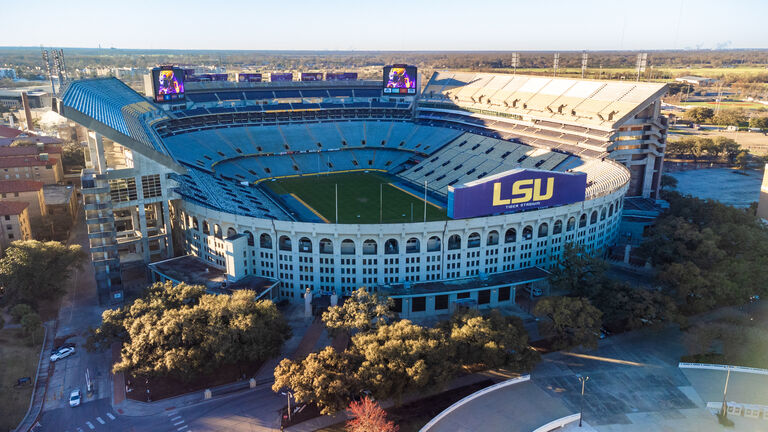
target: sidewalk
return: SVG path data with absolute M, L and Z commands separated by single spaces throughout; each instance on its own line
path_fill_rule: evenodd
M 42 411 L 48 384 L 48 378 L 51 371 L 50 357 L 46 354 L 53 350 L 54 340 L 53 334 L 55 330 L 55 323 L 52 321 L 44 323 L 45 331 L 45 335 L 41 350 L 32 400 L 25 417 L 17 427 L 15 431 L 20 432 L 29 430 L 37 421 Z

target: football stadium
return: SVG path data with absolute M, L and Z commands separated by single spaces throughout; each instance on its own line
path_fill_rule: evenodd
M 55 110 L 88 129 L 87 169 L 82 172 L 82 189 L 92 257 L 102 301 L 120 300 L 125 269 L 148 268 L 155 279 L 206 283 L 212 290 L 250 287 L 270 298 L 302 303 L 306 294 L 334 302 L 362 285 L 391 296 L 402 316 L 447 312 L 460 305 L 488 307 L 514 303 L 517 296 L 541 292 L 550 268 L 559 262 L 565 243 L 582 244 L 589 252 L 600 254 L 616 241 L 625 196 L 655 199 L 658 192 L 667 130 L 666 119 L 660 115 L 660 98 L 667 90 L 663 84 L 464 72 L 439 71 L 423 79 L 414 65 L 383 66 L 382 80 L 362 80 L 352 72 L 195 75 L 195 71 L 171 66 L 159 66 L 146 76 L 144 94 L 113 78 L 73 81 L 57 96 Z

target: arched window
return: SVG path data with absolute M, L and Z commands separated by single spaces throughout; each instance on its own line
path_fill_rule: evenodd
M 245 230 L 244 233 L 247 237 L 248 246 L 254 246 L 255 244 L 255 240 L 253 234 L 249 231 Z
M 331 240 L 326 238 L 320 240 L 319 245 L 319 250 L 320 254 L 333 254 L 333 244 Z
M 272 240 L 270 235 L 265 233 L 260 235 L 260 248 L 267 249 L 272 249 Z
M 579 220 L 579 228 L 581 228 L 586 227 L 587 222 L 587 218 L 586 214 L 582 214 Z
M 604 207 L 601 212 L 600 220 L 602 221 L 606 219 L 607 213 L 607 211 Z
M 377 253 L 377 245 L 376 241 L 370 239 L 363 242 L 363 254 L 366 255 L 376 255 Z
M 569 232 L 574 230 L 576 225 L 576 222 L 574 217 L 570 217 L 567 222 L 566 231 Z
M 214 236 L 217 238 L 222 239 L 223 234 L 222 231 L 221 227 L 217 224 L 215 224 L 214 227 Z
M 286 236 L 281 236 L 279 239 L 279 250 L 284 251 L 292 251 L 292 243 L 290 238 Z
M 441 249 L 441 242 L 440 238 L 436 236 L 433 236 L 428 239 L 427 248 L 427 252 L 433 252 L 440 251 Z
M 199 230 L 199 225 L 197 217 L 192 216 L 192 226 L 195 230 Z
M 231 227 L 230 226 L 227 230 L 227 238 L 233 237 L 237 235 L 237 233 L 235 229 Z
M 413 238 L 408 239 L 406 243 L 406 253 L 419 253 L 420 251 L 420 242 L 417 238 L 413 237 Z
M 596 223 L 598 218 L 598 214 L 597 211 L 593 211 L 590 218 L 590 224 L 594 224 Z
M 539 225 L 538 230 L 538 238 L 545 237 L 548 235 L 548 225 L 547 223 L 543 223 Z
M 469 235 L 467 245 L 468 248 L 476 248 L 480 246 L 480 237 L 479 233 L 475 232 Z
M 608 215 L 609 217 L 613 215 L 614 209 L 613 203 L 611 203 L 609 207 L 609 211 Z
M 529 225 L 529 226 L 524 227 L 522 236 L 523 240 L 528 240 L 532 239 L 533 228 Z
M 340 251 L 342 255 L 354 255 L 355 253 L 355 245 L 353 241 L 348 239 L 346 239 L 342 241 Z
M 491 246 L 498 245 L 499 241 L 499 235 L 498 231 L 494 230 L 493 230 L 488 233 L 487 240 L 487 246 Z
M 456 250 L 461 249 L 461 238 L 458 234 L 454 234 L 449 237 L 448 242 L 448 250 Z
M 509 228 L 505 233 L 505 243 L 514 243 L 516 240 L 516 230 L 513 228 Z
M 203 233 L 209 235 L 210 235 L 210 228 L 208 222 L 204 220 L 203 223 Z
M 560 220 L 556 220 L 553 227 L 553 235 L 561 234 L 562 232 L 562 221 Z
M 397 240 L 393 239 L 390 239 L 385 242 L 385 254 L 397 254 L 399 253 L 399 249 Z
M 299 241 L 299 247 L 298 251 L 302 253 L 311 253 L 312 251 L 312 244 L 309 238 L 305 237 L 302 237 Z

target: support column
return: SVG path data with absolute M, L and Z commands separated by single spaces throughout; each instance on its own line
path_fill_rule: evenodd
M 91 158 L 95 168 L 99 174 L 103 174 L 106 170 L 107 165 L 104 151 L 104 147 L 103 136 L 97 133 L 96 132 L 94 143 L 94 149 L 91 153 Z M 91 139 L 89 133 L 89 149 Z
M 163 201 L 160 203 L 162 206 L 162 212 L 163 222 L 165 230 L 166 252 L 167 259 L 174 256 L 173 244 L 171 223 L 170 219 L 169 208 L 169 201 Z
M 146 264 L 150 262 L 150 255 L 149 246 L 148 233 L 145 208 L 143 203 L 140 203 L 138 207 L 138 211 L 140 226 L 140 230 L 142 238 L 141 241 L 143 258 Z

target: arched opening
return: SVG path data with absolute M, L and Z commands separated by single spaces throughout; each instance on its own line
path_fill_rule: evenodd
M 229 238 L 233 237 L 237 235 L 237 231 L 234 228 L 230 227 L 227 230 L 227 238 Z
M 355 245 L 353 241 L 348 239 L 344 239 L 341 244 L 340 253 L 343 255 L 354 255 L 355 253 Z
M 319 245 L 319 253 L 322 254 L 333 254 L 333 244 L 331 240 L 326 238 L 320 240 Z
M 454 234 L 449 237 L 448 242 L 448 250 L 457 250 L 461 248 L 461 238 L 458 234 Z
M 390 239 L 385 242 L 385 254 L 398 254 L 399 252 L 399 248 L 397 240 L 393 239 Z
M 474 232 L 469 235 L 467 243 L 467 247 L 470 248 L 476 248 L 480 246 L 480 234 L 476 232 Z
M 272 249 L 272 240 L 270 235 L 265 233 L 260 235 L 260 248 L 267 249 Z
M 553 227 L 553 235 L 561 234 L 562 232 L 562 221 L 560 220 L 556 220 Z
M 204 220 L 203 223 L 203 233 L 207 235 L 210 235 L 210 228 L 208 222 Z
M 539 225 L 538 230 L 538 237 L 540 238 L 548 236 L 548 225 L 547 223 L 543 223 Z
M 291 239 L 287 236 L 281 236 L 279 239 L 279 250 L 284 251 L 292 251 L 292 244 Z
M 598 218 L 598 214 L 597 211 L 593 211 L 590 218 L 590 224 L 594 224 L 596 223 Z
M 614 208 L 613 204 L 610 204 L 609 209 L 608 215 L 609 217 L 613 215 L 614 209 Z
M 312 244 L 309 238 L 305 237 L 302 237 L 299 241 L 299 249 L 298 251 L 302 253 L 311 253 L 312 251 Z
M 574 230 L 576 225 L 576 221 L 574 217 L 570 217 L 567 222 L 566 231 L 569 232 Z
M 509 228 L 505 233 L 505 243 L 514 243 L 516 240 L 516 229 L 512 228 Z
M 440 238 L 436 236 L 433 236 L 428 239 L 427 248 L 427 252 L 436 252 L 441 250 L 441 242 Z
M 409 239 L 408 239 L 406 243 L 406 253 L 419 253 L 420 251 L 420 242 L 417 238 L 413 237 Z
M 602 221 L 606 219 L 607 215 L 607 209 L 605 208 L 603 208 L 601 212 L 600 220 Z
M 523 229 L 522 238 L 524 240 L 531 240 L 532 238 L 533 229 L 530 225 L 528 226 L 527 226 Z
M 248 246 L 255 246 L 255 241 L 254 236 L 250 231 L 246 230 L 243 233 L 245 234 L 247 238 L 247 242 Z
M 498 245 L 499 241 L 499 235 L 498 231 L 494 230 L 493 230 L 488 233 L 487 240 L 487 246 L 493 246 Z
M 219 239 L 222 239 L 223 235 L 221 227 L 217 224 L 215 224 L 214 227 L 214 236 Z
M 363 254 L 366 255 L 376 255 L 377 253 L 377 245 L 376 241 L 370 239 L 363 242 Z
M 587 222 L 587 218 L 586 214 L 582 214 L 580 217 L 579 222 L 579 228 L 583 228 L 586 227 Z
M 199 225 L 197 217 L 192 216 L 192 225 L 193 229 L 198 230 L 199 230 Z

